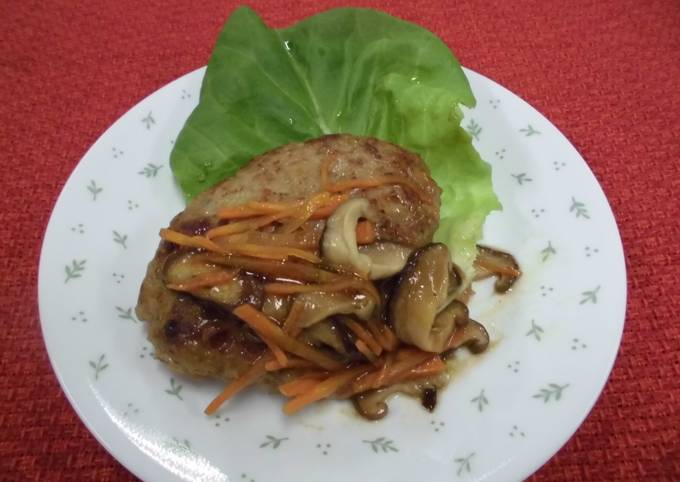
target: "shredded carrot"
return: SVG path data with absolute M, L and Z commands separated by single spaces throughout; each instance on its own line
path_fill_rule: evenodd
M 221 219 L 242 219 L 265 215 L 277 214 L 286 208 L 283 208 L 259 205 L 252 206 L 250 203 L 222 208 L 217 212 L 217 216 Z
M 230 270 L 228 271 L 222 271 L 205 273 L 194 277 L 183 283 L 171 284 L 166 285 L 167 288 L 177 291 L 190 292 L 203 288 L 221 285 L 232 281 L 239 270 Z
M 318 263 L 322 260 L 312 252 L 296 248 L 280 246 L 269 246 L 247 243 L 228 243 L 223 246 L 225 250 L 240 254 L 264 259 L 277 260 L 283 260 L 290 257 L 301 259 L 313 263 Z
M 377 302 L 380 299 L 379 294 L 372 283 L 356 279 L 344 279 L 333 283 L 311 284 L 302 284 L 279 282 L 269 283 L 264 285 L 264 291 L 266 294 L 285 295 L 290 295 L 299 293 L 320 292 L 335 292 L 349 290 L 353 290 L 365 292 L 372 296 Z
M 395 355 L 391 371 L 393 373 L 401 373 L 416 366 L 432 357 L 433 353 L 423 351 L 411 346 L 400 349 Z
M 429 360 L 434 356 L 439 356 L 428 352 L 418 350 L 414 350 L 413 353 L 409 353 L 404 359 L 395 361 L 392 367 L 392 372 L 394 377 L 400 376 L 421 364 Z
M 283 260 L 289 257 L 293 257 L 314 263 L 320 263 L 320 258 L 313 253 L 301 249 L 286 247 L 268 246 L 244 243 L 231 243 L 223 247 L 217 244 L 213 241 L 203 236 L 190 236 L 168 229 L 161 229 L 160 234 L 161 238 L 167 241 L 183 246 L 208 250 L 227 255 L 234 254 L 240 254 L 253 257 L 274 260 Z
M 326 186 L 326 190 L 330 192 L 342 192 L 349 191 L 353 189 L 364 189 L 378 187 L 384 185 L 400 185 L 412 191 L 424 202 L 428 204 L 432 204 L 432 199 L 413 181 L 405 177 L 392 175 L 393 176 L 381 176 L 365 179 L 346 179 Z
M 383 349 L 387 350 L 387 345 L 381 332 L 379 327 L 378 327 L 377 323 L 372 320 L 368 320 L 367 325 L 368 329 L 374 338 L 376 339 Z
M 487 271 L 493 274 L 499 274 L 514 277 L 518 277 L 522 275 L 521 271 L 511 266 L 500 263 L 495 262 L 494 260 L 487 257 L 479 257 L 474 261 L 474 265 L 478 266 Z
M 375 230 L 375 226 L 369 221 L 362 221 L 357 223 L 356 230 L 356 240 L 358 245 L 363 245 L 370 244 L 376 241 L 377 235 Z
M 315 364 L 306 360 L 298 358 L 288 357 L 288 361 L 287 361 L 285 366 L 280 364 L 278 361 L 274 360 L 268 362 L 265 366 L 266 371 L 277 371 L 285 369 L 302 368 L 313 368 L 317 366 Z
M 388 369 L 375 371 L 369 374 L 352 384 L 351 393 L 360 393 L 372 389 L 380 388 L 381 386 L 388 385 L 393 377 L 398 373 L 413 367 L 424 361 L 425 357 L 418 357 L 411 355 L 410 360 L 395 361 L 395 358 L 400 355 L 399 351 L 391 361 Z M 428 354 L 427 356 L 432 356 Z
M 331 197 L 330 193 L 324 191 L 316 194 L 304 201 L 300 208 L 297 209 L 291 213 L 292 220 L 282 226 L 281 232 L 286 233 L 290 233 L 296 230 L 309 219 L 316 210 L 324 206 L 330 202 Z
M 301 203 L 301 201 L 285 202 L 269 202 L 251 201 L 246 203 L 246 206 L 252 209 L 258 209 L 264 212 L 274 213 L 293 208 L 298 207 Z
M 303 304 L 297 301 L 294 301 L 284 322 L 283 327 L 283 331 L 294 338 L 296 338 L 300 331 L 299 323 L 302 312 L 304 308 Z
M 399 346 L 400 342 L 396 335 L 390 327 L 385 325 L 381 328 L 381 332 L 383 337 L 385 349 L 389 351 L 395 350 Z
M 400 371 L 388 371 L 379 383 L 378 377 L 373 378 L 374 373 L 370 373 L 366 376 L 358 380 L 351 386 L 349 391 L 345 390 L 342 394 L 345 397 L 352 396 L 367 390 L 376 389 L 391 385 L 402 383 L 409 381 L 432 377 L 441 373 L 445 370 L 445 364 L 438 356 L 434 356 L 426 361 L 412 368 Z M 368 380 L 371 384 L 366 384 Z
M 435 356 L 413 368 L 401 372 L 387 379 L 383 386 L 397 384 L 415 380 L 429 378 L 438 375 L 444 371 L 446 367 L 445 363 L 437 356 Z
M 311 390 L 324 379 L 324 376 L 322 374 L 315 376 L 306 375 L 304 376 L 278 386 L 279 392 L 285 396 L 290 397 L 295 397 Z
M 210 240 L 202 236 L 189 236 L 170 229 L 161 229 L 159 234 L 162 239 L 181 246 L 204 249 L 210 251 L 212 251 L 226 255 L 226 251 Z
M 380 370 L 377 375 L 374 383 L 378 386 L 384 386 L 385 381 L 391 367 L 393 363 L 394 353 L 392 352 L 387 352 L 385 357 L 382 360 L 382 366 Z
M 323 381 L 316 384 L 313 388 L 306 392 L 297 396 L 285 404 L 283 410 L 288 415 L 295 413 L 311 403 L 324 399 L 330 396 L 353 380 L 370 370 L 370 367 L 364 366 L 357 366 L 359 367 L 348 368 L 340 371 Z
M 352 395 L 413 379 L 424 377 L 439 373 L 446 367 L 437 355 L 417 350 L 406 349 L 409 351 L 402 356 L 404 357 L 401 361 L 387 362 L 382 366 L 380 370 L 373 371 L 360 379 L 357 379 L 352 385 L 349 393 L 344 393 L 344 395 Z M 431 361 L 436 358 L 439 362 L 437 363 Z M 433 362 L 424 368 L 425 363 Z M 402 354 L 398 352 L 397 357 Z
M 394 351 L 399 345 L 399 340 L 391 329 L 386 325 L 374 320 L 369 320 L 367 323 L 367 327 L 373 336 L 386 351 Z
M 263 202 L 251 201 L 243 204 L 222 208 L 217 212 L 217 216 L 221 219 L 241 219 L 267 215 L 271 215 L 278 214 L 284 211 L 290 211 L 300 209 L 304 204 L 304 200 L 289 202 Z
M 402 362 L 406 360 L 412 360 L 416 356 L 422 355 L 427 353 L 413 346 L 407 345 L 402 348 L 396 352 L 394 358 L 396 362 Z
M 265 259 L 261 259 L 248 256 L 239 256 L 235 255 L 227 256 L 221 256 L 210 253 L 201 255 L 203 260 L 214 264 L 254 272 L 273 277 L 292 279 L 314 283 L 328 283 L 342 279 L 342 276 L 336 273 L 322 269 L 317 266 L 299 262 L 288 258 L 280 260 Z
M 360 353 L 365 356 L 366 359 L 372 363 L 376 363 L 377 359 L 376 355 L 375 355 L 363 340 L 358 340 L 355 342 L 355 346 Z
M 330 197 L 327 203 L 323 206 L 318 208 L 313 212 L 309 218 L 311 220 L 315 220 L 324 219 L 330 216 L 335 210 L 338 206 L 344 202 L 349 198 L 349 194 L 338 194 Z
M 260 333 L 260 337 L 267 346 L 274 356 L 276 360 L 280 365 L 285 366 L 288 364 L 288 358 L 284 352 L 268 337 L 261 334 Z
M 445 370 L 446 366 L 443 360 L 439 356 L 435 356 L 430 359 L 405 373 L 402 376 L 402 381 L 410 379 L 430 376 L 438 374 Z
M 279 326 L 263 313 L 251 305 L 245 304 L 239 306 L 233 310 L 233 313 L 244 321 L 260 335 L 267 338 L 285 351 L 296 355 L 299 357 L 312 362 L 323 368 L 331 370 L 339 369 L 342 365 L 332 358 L 320 351 L 291 337 L 283 332 Z
M 354 320 L 350 318 L 343 318 L 342 322 L 343 321 L 347 327 L 351 329 L 358 338 L 363 341 L 368 348 L 372 351 L 375 356 L 380 356 L 383 351 L 383 348 L 378 341 L 374 338 L 372 334 L 364 328 L 361 324 Z
M 204 411 L 205 414 L 210 415 L 214 414 L 224 402 L 228 400 L 241 391 L 259 380 L 265 373 L 265 364 L 272 360 L 272 355 L 268 353 L 259 358 L 246 372 L 232 382 L 208 405 Z
M 377 358 L 362 340 L 357 340 L 356 346 L 374 365 L 367 364 L 346 368 L 336 365 L 327 369 L 336 371 L 330 372 L 317 369 L 305 358 L 289 358 L 286 364 L 281 364 L 270 351 L 259 358 L 249 370 L 226 387 L 222 393 L 215 398 L 205 410 L 206 414 L 211 415 L 227 400 L 262 377 L 266 371 L 274 371 L 286 368 L 307 368 L 297 379 L 281 384 L 278 388 L 283 395 L 293 398 L 284 405 L 284 413 L 291 415 L 312 403 L 335 395 L 340 398 L 347 398 L 362 392 L 408 381 L 432 377 L 445 371 L 445 364 L 439 355 L 422 351 L 411 347 L 404 348 L 396 352 L 387 352 L 382 358 Z M 235 310 L 236 314 L 253 327 L 259 333 L 259 323 L 254 319 L 264 317 L 266 324 L 272 324 L 265 315 L 249 305 L 242 305 Z
M 295 233 L 286 234 L 273 232 L 266 232 L 255 230 L 220 238 L 220 244 L 227 246 L 232 243 L 238 244 L 245 243 L 283 247 L 289 247 L 307 250 L 314 250 L 319 249 L 322 232 L 321 230 L 317 231 L 305 232 L 299 231 Z
M 209 230 L 205 235 L 207 238 L 212 239 L 218 237 L 247 232 L 266 226 L 286 216 L 286 211 L 270 215 L 257 217 L 250 219 L 235 222 L 223 225 Z
M 331 215 L 338 206 L 350 197 L 345 193 L 332 195 L 324 190 L 304 200 L 285 203 L 259 202 L 248 202 L 244 204 L 221 208 L 216 215 L 223 220 L 247 220 L 233 223 L 210 230 L 215 233 L 208 236 L 210 238 L 218 236 L 232 234 L 249 230 L 251 225 L 248 221 L 252 218 L 263 218 L 274 217 L 276 218 L 257 227 L 265 226 L 279 219 L 287 217 L 297 218 L 293 223 L 303 224 L 307 219 L 317 220 L 326 218 Z M 232 226 L 229 230 L 224 226 Z

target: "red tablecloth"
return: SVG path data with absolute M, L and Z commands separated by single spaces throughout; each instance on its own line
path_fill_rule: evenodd
M 462 63 L 494 79 L 533 104 L 570 138 L 597 175 L 614 209 L 624 242 L 628 269 L 629 304 L 623 343 L 612 376 L 593 412 L 566 446 L 536 474 L 535 480 L 680 480 L 680 241 L 680 3 L 676 0 L 487 1 L 429 1 L 359 2 L 421 24 L 439 34 L 453 48 Z M 224 1 L 63 1 L 41 2 L 26 0 L 0 3 L 0 173 L 0 286 L 0 361 L 0 477 L 4 480 L 132 480 L 132 476 L 94 440 L 69 406 L 50 367 L 40 332 L 36 299 L 37 264 L 41 240 L 53 203 L 72 169 L 95 139 L 135 102 L 171 80 L 206 63 L 219 30 L 234 4 Z M 250 2 L 270 23 L 280 26 L 343 1 L 267 0 Z

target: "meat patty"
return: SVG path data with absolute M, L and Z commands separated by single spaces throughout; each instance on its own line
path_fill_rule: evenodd
M 221 223 L 216 214 L 219 209 L 251 201 L 288 202 L 305 199 L 322 190 L 321 172 L 323 163 L 327 164 L 330 184 L 355 179 L 369 179 L 384 176 L 400 176 L 416 184 L 419 192 L 394 184 L 353 191 L 352 196 L 367 198 L 375 214 L 374 222 L 378 240 L 418 248 L 430 242 L 439 222 L 440 189 L 430 177 L 428 169 L 420 157 L 397 146 L 380 140 L 343 134 L 326 136 L 302 143 L 285 145 L 255 158 L 233 176 L 198 196 L 185 209 L 173 219 L 169 227 L 185 234 L 200 235 Z M 178 254 L 178 246 L 162 241 L 142 283 L 136 312 L 139 318 L 148 322 L 148 335 L 155 348 L 156 356 L 177 371 L 192 376 L 203 376 L 228 380 L 243 372 L 267 347 L 237 318 L 224 306 L 168 289 L 164 281 L 164 269 L 169 258 Z M 261 303 L 261 280 L 254 277 L 247 279 L 244 302 Z

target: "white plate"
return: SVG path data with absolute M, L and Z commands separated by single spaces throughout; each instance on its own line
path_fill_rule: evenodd
M 43 333 L 54 370 L 73 407 L 98 440 L 133 473 L 146 480 L 207 480 L 241 482 L 319 481 L 518 480 L 538 469 L 566 442 L 590 410 L 607 379 L 618 348 L 624 321 L 626 281 L 622 248 L 614 218 L 602 191 L 580 154 L 550 122 L 521 99 L 489 79 L 467 70 L 479 107 L 466 112 L 465 124 L 482 156 L 492 164 L 495 189 L 505 208 L 490 216 L 485 227 L 485 241 L 513 252 L 526 273 L 510 295 L 494 296 L 488 286 L 481 286 L 472 306 L 474 316 L 485 323 L 499 342 L 489 352 L 468 362 L 441 397 L 433 415 L 409 397 L 391 402 L 389 417 L 376 423 L 357 419 L 348 403 L 328 402 L 289 418 L 281 414 L 282 399 L 257 390 L 235 398 L 215 417 L 205 417 L 201 411 L 221 387 L 220 383 L 195 381 L 175 375 L 152 357 L 152 349 L 134 312 L 140 282 L 158 243 L 157 233 L 184 205 L 167 162 L 174 139 L 197 102 L 204 68 L 179 78 L 142 101 L 111 126 L 80 161 L 59 197 L 45 235 L 40 264 L 39 301 Z

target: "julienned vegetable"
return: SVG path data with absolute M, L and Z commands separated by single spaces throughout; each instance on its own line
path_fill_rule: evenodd
M 312 16 L 286 29 L 269 29 L 251 9 L 242 6 L 232 13 L 217 42 L 204 77 L 199 104 L 180 133 L 171 156 L 172 169 L 188 200 L 232 174 L 255 156 L 278 146 L 331 133 L 347 133 L 370 136 L 389 141 L 421 155 L 442 191 L 441 221 L 435 239 L 448 245 L 457 265 L 470 276 L 483 221 L 489 212 L 500 207 L 492 188 L 489 166 L 481 160 L 468 135 L 460 126 L 462 115 L 459 105 L 474 107 L 475 100 L 460 65 L 446 45 L 434 34 L 423 28 L 377 11 L 365 9 L 336 9 Z

